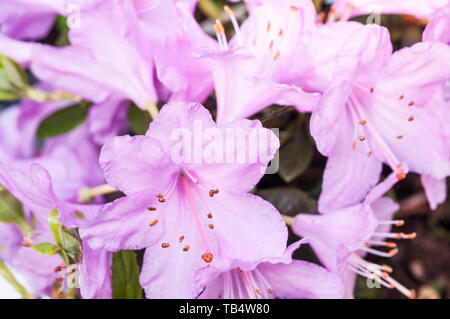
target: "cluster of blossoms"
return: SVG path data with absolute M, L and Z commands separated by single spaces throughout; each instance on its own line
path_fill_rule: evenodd
M 399 206 L 385 195 L 397 181 L 404 179 L 409 171 L 419 174 L 432 211 L 446 199 L 446 179 L 450 172 L 450 85 L 450 0 L 336 0 L 327 16 L 317 14 L 312 0 L 245 0 L 249 16 L 242 24 L 228 5 L 223 11 L 235 31 L 230 40 L 220 19 L 213 24 L 216 39 L 207 34 L 194 17 L 197 0 L 12 0 L 0 2 L 0 99 L 22 100 L 0 112 L 0 260 L 25 278 L 31 294 L 37 297 L 70 293 L 71 270 L 75 273 L 82 298 L 111 298 L 114 294 L 112 280 L 113 255 L 124 250 L 145 250 L 139 280 L 147 298 L 351 298 L 357 274 L 412 298 L 416 294 L 391 277 L 392 268 L 365 260 L 366 253 L 388 258 L 398 253 L 393 239 L 413 239 L 416 235 L 391 231 L 405 222 L 391 219 Z M 294 106 L 301 113 L 311 113 L 310 130 L 319 152 L 327 158 L 317 215 L 301 212 L 294 218 L 285 218 L 268 202 L 251 193 L 279 148 L 279 138 L 259 121 L 246 119 L 273 104 Z M 411 14 L 418 19 L 429 19 L 421 42 L 394 52 L 388 30 L 382 26 L 348 21 L 353 16 L 375 13 Z M 87 110 L 86 120 L 65 133 L 38 141 L 37 133 L 48 116 L 72 108 Z M 67 16 L 69 46 L 55 46 L 36 41 L 48 35 L 56 17 Z M 150 114 L 153 119 L 145 134 L 130 136 L 127 118 L 130 104 Z M 313 248 L 323 266 L 292 258 L 293 252 L 306 243 Z M 217 108 L 216 118 L 202 105 L 214 90 Z M 226 142 L 216 137 L 239 131 L 244 138 Z M 38 84 L 21 86 L 27 68 Z M 288 226 L 302 239 L 288 246 Z M 238 152 L 243 160 L 224 160 L 224 156 Z M 382 178 L 383 163 L 391 168 L 390 176 Z M 103 195 L 121 193 L 113 200 Z M 251 136 L 258 131 L 258 144 Z M 175 135 L 184 137 L 181 146 Z

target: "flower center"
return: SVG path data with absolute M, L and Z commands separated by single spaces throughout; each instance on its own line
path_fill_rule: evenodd
M 287 50 L 287 46 L 292 46 L 295 42 L 296 35 L 298 34 L 298 30 L 296 30 L 295 25 L 298 21 L 300 19 L 298 15 L 298 8 L 293 6 L 290 7 L 290 15 L 287 24 L 285 24 L 283 19 L 278 17 L 273 19 L 268 18 L 266 25 L 257 27 L 257 31 L 253 34 L 253 38 L 246 39 L 246 43 L 244 43 L 240 28 L 234 13 L 229 6 L 225 6 L 224 9 L 231 21 L 235 32 L 236 40 L 238 46 L 245 47 L 256 56 L 261 58 L 267 63 L 277 61 L 283 51 Z M 216 20 L 214 27 L 220 50 L 225 51 L 229 48 L 223 25 L 220 20 Z M 282 24 L 284 24 L 285 30 L 282 25 Z
M 199 212 L 199 210 L 194 199 L 191 189 L 191 184 L 200 187 L 199 182 L 192 174 L 187 171 L 182 171 L 169 185 L 167 189 L 164 193 L 156 194 L 159 203 L 165 203 L 167 199 L 168 199 L 180 180 L 190 211 L 191 211 L 200 234 L 201 239 L 204 247 L 204 252 L 201 257 L 206 263 L 211 263 L 214 257 L 205 231 L 205 227 L 202 222 Z M 218 189 L 211 189 L 208 196 L 212 197 L 220 192 Z M 188 252 L 190 248 L 190 245 L 185 245 L 181 248 L 184 252 Z M 161 244 L 162 248 L 170 248 L 170 243 L 166 242 Z M 185 235 L 181 235 L 178 239 L 178 243 L 182 243 L 185 239 Z M 158 222 L 157 218 L 150 223 L 150 227 L 156 226 Z M 206 226 L 213 231 L 214 228 L 214 224 L 210 223 Z M 206 216 L 208 219 L 212 219 L 213 215 L 210 211 Z M 148 211 L 156 211 L 157 207 L 149 207 Z M 202 202 L 207 208 L 206 201 Z M 202 189 L 205 193 L 208 191 Z M 199 196 L 199 197 L 201 201 L 201 196 Z
M 362 143 L 366 150 L 368 157 L 372 156 L 373 151 L 370 147 L 370 143 L 373 141 L 374 145 L 386 162 L 396 174 L 397 178 L 400 180 L 404 179 L 406 175 L 404 168 L 392 150 L 383 138 L 375 126 L 371 121 L 365 111 L 364 107 L 354 92 L 349 97 L 347 104 L 354 126 L 352 149 L 356 149 L 358 140 Z M 369 98 L 374 98 L 379 99 L 382 104 L 387 102 L 374 92 L 374 88 L 366 89 L 357 85 L 356 88 L 367 94 L 369 91 L 371 95 Z M 399 134 L 395 136 L 395 140 L 403 140 L 403 135 Z M 407 122 L 411 122 L 414 120 L 414 116 L 410 115 Z M 414 105 L 413 100 L 408 105 L 409 108 Z M 404 94 L 399 97 L 400 101 L 404 99 Z

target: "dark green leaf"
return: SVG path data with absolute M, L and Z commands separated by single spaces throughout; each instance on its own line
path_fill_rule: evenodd
M 306 131 L 305 126 L 301 123 L 295 123 L 294 127 L 291 128 L 291 137 L 280 147 L 280 161 L 279 174 L 286 183 L 289 183 L 302 174 L 310 164 L 312 160 L 314 152 L 314 147 L 309 136 Z
M 277 187 L 273 188 L 259 190 L 255 193 L 260 196 L 264 199 L 268 201 L 277 208 L 279 212 L 285 215 L 290 216 L 294 216 L 300 213 L 318 213 L 317 208 L 317 201 L 309 196 L 307 193 L 293 187 Z
M 37 131 L 37 137 L 41 139 L 57 136 L 68 132 L 80 125 L 85 121 L 88 113 L 89 108 L 92 104 L 87 102 L 83 101 L 82 102 L 57 111 L 53 113 L 41 122 Z
M 0 63 L 1 67 L 7 75 L 8 79 L 13 85 L 15 87 L 19 89 L 25 89 L 28 85 L 28 81 L 26 73 L 23 69 L 18 63 L 7 57 L 3 55 L 0 55 Z
M 131 104 L 128 109 L 127 114 L 127 118 L 130 126 L 135 134 L 140 135 L 144 135 L 148 129 L 151 121 L 152 120 L 150 114 L 146 111 L 144 111 L 139 108 L 133 104 Z
M 38 244 L 32 245 L 32 248 L 37 252 L 43 255 L 55 255 L 58 247 L 55 245 L 51 243 L 40 243 Z
M 142 299 L 143 295 L 139 282 L 139 269 L 134 251 L 127 250 L 123 250 L 113 254 L 112 275 L 113 299 Z
M 29 225 L 25 219 L 22 204 L 10 193 L 5 189 L 0 187 L 0 222 L 17 224 L 21 229 L 25 236 L 29 235 L 30 229 Z

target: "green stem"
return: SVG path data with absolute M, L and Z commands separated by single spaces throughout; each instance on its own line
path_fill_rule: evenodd
M 199 9 L 209 18 L 214 21 L 221 18 L 222 14 L 222 9 L 216 4 L 213 1 L 209 0 L 199 0 L 198 5 Z
M 17 281 L 11 271 L 10 271 L 2 260 L 0 260 L 0 274 L 18 291 L 24 299 L 35 299 L 35 298 L 32 294 L 28 293 L 24 287 Z
M 58 91 L 51 92 L 47 92 L 31 87 L 27 87 L 24 92 L 23 97 L 29 98 L 30 99 L 41 103 L 44 102 L 51 101 L 68 100 L 72 100 L 76 102 L 81 102 L 82 99 L 78 96 L 68 92 L 62 90 Z

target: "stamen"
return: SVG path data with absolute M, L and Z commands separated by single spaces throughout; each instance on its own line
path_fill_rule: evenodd
M 208 263 L 212 262 L 213 258 L 213 254 L 210 252 L 210 248 L 204 228 L 202 225 L 197 208 L 194 203 L 194 201 L 187 181 L 184 175 L 182 175 L 181 178 L 183 186 L 185 190 L 189 205 L 191 209 L 197 224 L 206 252 L 202 255 L 202 259 L 206 262 Z
M 239 269 L 238 270 L 238 271 L 243 283 L 249 297 L 249 298 L 254 299 L 256 299 L 252 289 L 250 289 L 250 287 L 248 283 L 247 279 L 243 271 Z
M 401 233 L 403 232 L 398 233 L 394 233 L 390 232 L 386 233 L 380 232 L 376 232 L 371 236 L 378 237 L 390 238 L 399 239 L 412 239 L 416 238 L 417 234 L 415 233 L 407 234 Z
M 349 269 L 365 277 L 371 276 L 374 278 L 384 286 L 390 288 L 395 288 L 403 294 L 409 298 L 415 298 L 415 291 L 408 289 L 396 281 L 386 273 L 388 272 L 392 272 L 392 268 L 388 266 L 384 265 L 380 266 L 366 261 L 356 254 L 354 253 L 348 257 L 347 261 L 349 264 Z
M 392 250 L 388 252 L 384 252 L 374 249 L 363 246 L 359 249 L 366 252 L 382 257 L 388 258 L 393 256 L 398 253 L 398 250 L 396 249 L 392 249 Z
M 162 248 L 166 248 L 170 247 L 170 244 L 168 243 L 162 243 L 161 246 Z
M 155 219 L 151 224 L 150 222 L 150 227 L 156 226 L 155 225 L 158 223 L 158 219 Z
M 278 50 L 274 56 L 273 60 L 275 61 L 279 58 L 280 54 L 280 50 L 279 52 Z
M 157 209 L 154 207 L 148 207 L 147 210 L 151 211 L 155 211 Z
M 210 219 L 213 218 L 212 214 L 210 213 L 206 216 Z
M 187 244 L 185 247 L 184 245 L 183 251 L 187 252 L 190 248 L 189 244 L 188 246 Z
M 414 101 L 410 101 L 412 102 L 409 102 L 408 106 L 410 106 L 410 107 L 414 105 L 415 104 Z
M 408 119 L 409 123 L 410 122 L 414 120 L 414 116 L 410 116 Z
M 202 256 L 203 261 L 208 264 L 211 262 L 212 262 L 213 258 L 213 254 L 211 253 L 204 253 Z
M 395 225 L 397 227 L 403 226 L 405 222 L 404 220 L 391 220 L 389 221 L 379 221 L 378 224 L 381 225 Z
M 208 226 L 210 229 L 214 229 L 214 225 L 213 224 L 209 224 Z
M 187 171 L 183 171 L 182 174 L 186 175 L 189 178 L 196 184 L 199 184 L 199 181 L 195 178 L 194 178 L 192 174 Z
M 399 100 L 403 100 L 404 99 L 404 95 L 401 95 L 399 98 Z
M 397 244 L 393 242 L 380 241 L 374 240 L 370 240 L 365 243 L 366 247 L 375 246 L 385 246 L 390 248 L 394 248 L 397 247 Z
M 367 126 L 366 126 L 382 154 L 393 171 L 396 172 L 396 175 L 399 180 L 406 178 L 406 173 L 402 170 L 401 165 L 399 168 L 399 162 L 391 150 L 380 136 L 376 130 L 370 122 L 366 122 Z M 351 95 L 350 98 L 351 103 L 355 108 L 360 118 L 367 118 L 362 106 L 358 100 L 354 95 Z
M 224 10 L 229 17 L 232 23 L 235 33 L 237 39 L 238 45 L 242 46 L 243 45 L 240 31 L 240 28 L 234 13 L 230 7 L 226 5 L 224 6 Z
M 184 240 L 185 236 L 183 235 L 179 237 L 178 241 L 181 242 Z

